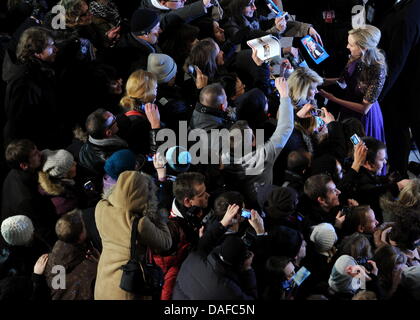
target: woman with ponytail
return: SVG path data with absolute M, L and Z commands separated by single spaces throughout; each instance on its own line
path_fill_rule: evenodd
M 320 94 L 329 100 L 341 106 L 340 115 L 341 120 L 346 118 L 355 117 L 361 120 L 364 126 L 367 136 L 371 136 L 385 143 L 384 129 L 382 113 L 377 100 L 382 90 L 387 74 L 387 66 L 384 54 L 377 47 L 381 37 L 381 33 L 379 29 L 370 25 L 363 26 L 365 27 L 349 30 L 348 43 L 347 47 L 351 54 L 343 74 L 342 78 L 325 79 L 324 84 L 333 84 L 337 82 L 345 91 L 343 98 L 339 98 L 321 89 Z
M 129 148 L 136 154 L 140 153 L 144 155 L 151 153 L 155 153 L 156 149 L 155 133 L 160 127 L 160 116 L 158 108 L 154 103 L 157 93 L 157 79 L 154 74 L 143 70 L 137 70 L 131 74 L 127 81 L 125 94 L 119 102 L 130 122 L 127 129 L 120 135 L 129 143 Z

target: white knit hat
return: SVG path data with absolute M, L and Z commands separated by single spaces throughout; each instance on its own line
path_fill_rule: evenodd
M 66 150 L 62 149 L 58 150 L 52 150 L 46 149 L 41 152 L 45 161 L 43 166 L 42 171 L 48 173 L 52 177 L 61 178 L 65 176 L 69 172 L 72 167 L 74 162 L 74 158 L 72 154 Z
M 326 252 L 330 250 L 334 245 L 337 240 L 337 235 L 334 228 L 331 224 L 327 223 L 322 223 L 315 226 L 310 236 L 310 240 L 315 243 L 315 245 L 316 249 L 320 252 Z
M 28 244 L 31 240 L 34 232 L 34 227 L 32 223 L 31 219 L 26 216 L 22 215 L 18 215 L 7 218 L 3 221 L 1 225 L 1 233 L 4 239 L 9 245 L 16 246 L 20 246 Z
M 152 73 L 156 75 L 158 83 L 168 83 L 171 79 L 175 77 L 177 70 L 177 66 L 173 58 L 165 54 L 149 54 L 148 59 L 147 67 L 147 71 Z

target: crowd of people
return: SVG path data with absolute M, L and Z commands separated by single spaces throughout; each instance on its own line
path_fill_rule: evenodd
M 286 14 L 278 15 L 262 0 L 147 0 L 137 1 L 95 0 L 11 0 L 2 2 L 0 43 L 2 110 L 2 165 L 0 281 L 0 300 L 399 300 L 420 300 L 420 164 L 408 161 L 411 148 L 420 147 L 420 120 L 417 97 L 419 86 L 420 0 L 380 1 L 273 1 Z M 162 279 L 151 292 L 127 290 L 126 276 L 132 265 L 144 261 L 156 271 L 147 275 Z M 246 41 L 270 34 L 285 41 L 277 59 L 262 61 Z M 317 65 L 304 50 L 300 39 L 308 35 L 331 56 Z M 364 4 L 367 14 L 367 24 L 353 26 L 352 7 Z

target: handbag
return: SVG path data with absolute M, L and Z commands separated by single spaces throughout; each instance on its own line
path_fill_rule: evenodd
M 123 270 L 123 272 L 120 283 L 120 288 L 128 292 L 144 296 L 154 296 L 159 297 L 163 284 L 164 275 L 162 269 L 153 262 L 152 253 L 149 247 L 147 247 L 142 259 L 138 259 L 137 252 L 137 244 L 136 246 L 138 232 L 137 229 L 140 217 L 137 214 L 132 224 L 130 248 L 130 260 L 124 265 L 119 268 Z

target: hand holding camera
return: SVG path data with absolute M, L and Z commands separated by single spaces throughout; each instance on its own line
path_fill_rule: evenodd
M 258 236 L 265 233 L 264 222 L 262 218 L 258 213 L 257 211 L 253 210 L 250 211 L 251 215 L 251 216 L 249 220 L 250 225 L 252 226 Z
M 289 97 L 289 90 L 287 82 L 285 78 L 283 77 L 279 77 L 275 79 L 275 86 L 279 93 L 281 98 L 285 98 Z
M 239 210 L 239 206 L 236 204 L 232 204 L 234 205 L 229 205 L 225 214 L 223 218 L 220 222 L 223 226 L 227 228 L 228 227 L 231 225 L 232 225 L 233 220 L 236 216 L 237 215 Z

